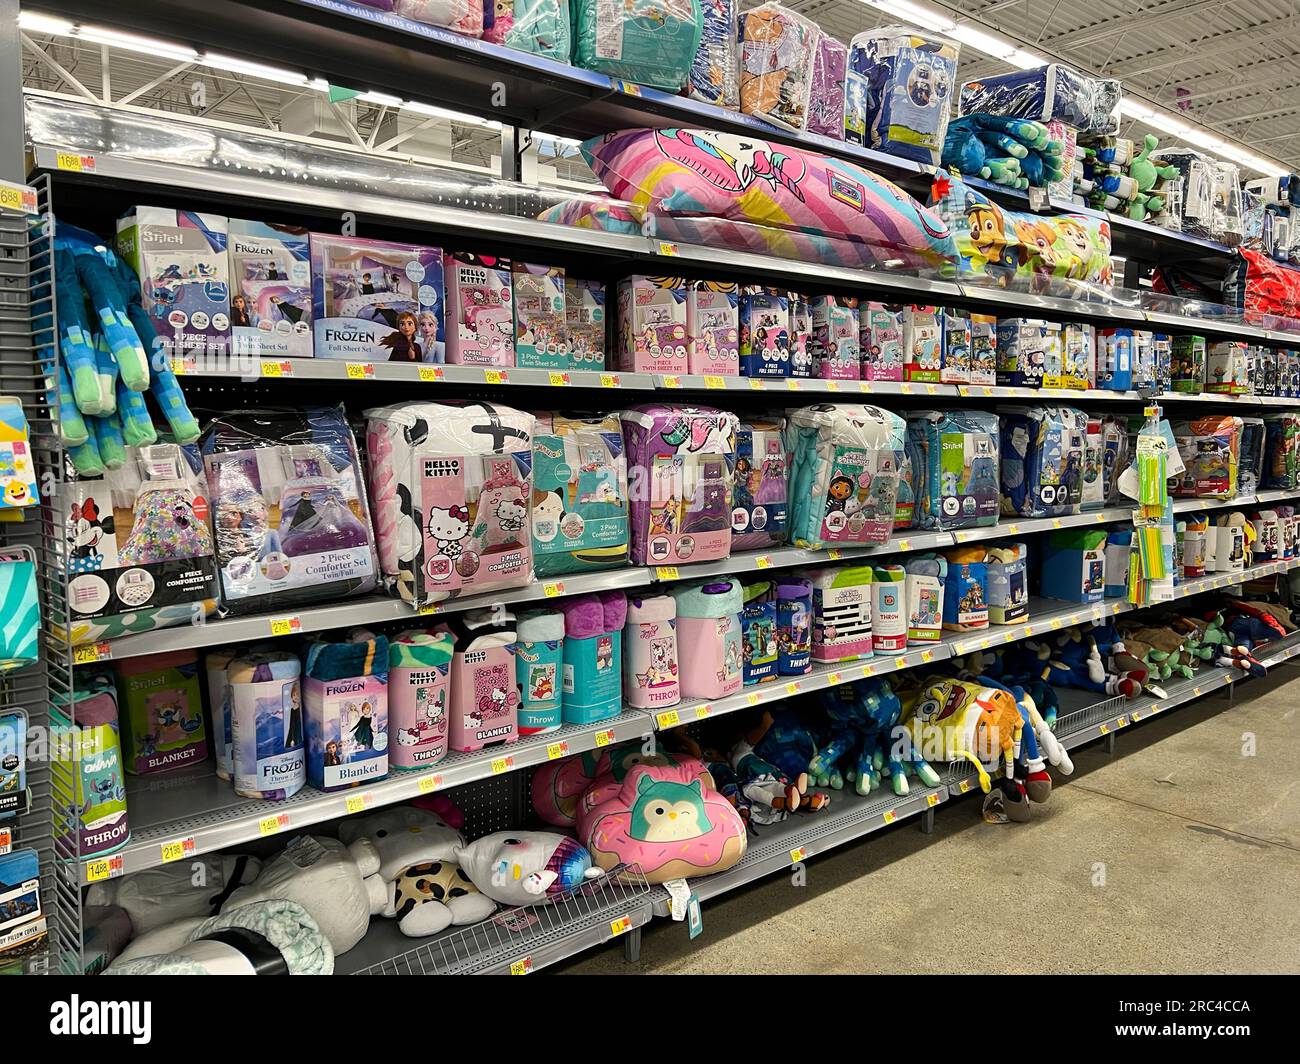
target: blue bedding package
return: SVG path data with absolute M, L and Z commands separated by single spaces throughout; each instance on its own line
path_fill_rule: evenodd
M 999 421 L 995 414 L 978 411 L 957 410 L 950 413 L 926 412 L 908 417 L 908 451 L 911 458 L 916 527 L 928 529 L 953 529 L 997 524 L 1000 503 L 999 468 Z
M 1087 430 L 1087 414 L 1070 407 L 1007 408 L 1003 414 L 1001 447 L 1002 513 L 1009 516 L 1036 517 L 1061 516 L 1079 512 L 1081 507 Z
M 1048 64 L 1040 67 L 998 75 L 964 83 L 961 87 L 959 105 L 961 116 L 982 113 L 1035 120 L 1042 122 L 1060 121 L 1082 133 L 1107 133 L 1113 123 L 1112 114 L 1118 105 L 1121 89 L 1118 80 L 1092 78 L 1061 64 Z
M 947 128 L 949 109 L 958 64 L 959 44 L 946 38 L 905 27 L 889 26 L 856 34 L 851 42 L 846 87 L 845 140 L 929 165 L 939 165 Z

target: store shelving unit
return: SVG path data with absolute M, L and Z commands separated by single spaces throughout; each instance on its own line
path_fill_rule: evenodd
M 955 279 L 838 267 L 658 239 L 654 234 L 607 233 L 539 222 L 517 203 L 482 206 L 389 191 L 382 182 L 353 184 L 301 163 L 300 145 L 228 129 L 210 152 L 150 158 L 131 155 L 131 136 L 114 137 L 114 114 L 104 110 L 98 135 L 61 133 L 30 145 L 46 211 L 54 190 L 186 197 L 267 218 L 279 211 L 340 215 L 481 246 L 502 243 L 588 264 L 606 273 L 667 272 L 873 293 L 886 301 L 928 301 L 1003 312 L 1126 325 L 1300 347 L 1300 332 L 1234 320 L 1211 307 L 1171 304 L 1143 293 L 1082 288 L 1022 293 Z M 97 0 L 42 0 L 42 10 L 214 48 L 325 77 L 336 85 L 391 92 L 485 116 L 513 128 L 516 147 L 527 129 L 586 136 L 639 126 L 700 126 L 756 135 L 854 160 L 924 198 L 935 170 L 845 142 L 784 131 L 746 116 L 454 34 L 341 0 L 296 0 L 276 5 L 239 0 L 235 19 L 204 0 L 119 0 L 108 13 Z M 184 771 L 132 780 L 127 797 L 133 837 L 118 853 L 87 862 L 56 836 L 48 779 L 34 773 L 34 796 L 44 804 L 40 832 L 56 917 L 50 928 L 65 970 L 77 969 L 82 886 L 201 854 L 248 844 L 434 792 L 463 788 L 473 802 L 497 784 L 513 796 L 474 821 L 476 831 L 515 826 L 526 812 L 526 770 L 551 760 L 870 676 L 885 676 L 1132 610 L 1123 600 L 1081 605 L 1035 600 L 1021 624 L 957 634 L 898 655 L 816 667 L 811 673 L 653 715 L 629 710 L 614 719 L 450 757 L 428 771 L 393 775 L 366 788 L 327 794 L 307 788 L 283 804 L 244 799 L 209 771 Z M 676 394 L 742 406 L 747 395 L 769 408 L 830 400 L 886 400 L 908 406 L 957 402 L 1055 402 L 1112 408 L 1156 400 L 1172 410 L 1293 408 L 1294 398 L 1041 390 L 997 386 L 653 375 L 617 371 L 501 369 L 235 357 L 173 360 L 182 381 L 222 396 L 330 394 L 356 387 L 363 403 L 386 388 L 403 397 L 502 393 L 526 408 L 565 402 L 620 406 Z M 694 566 L 631 568 L 562 578 L 419 610 L 377 594 L 272 614 L 221 619 L 73 649 L 52 636 L 47 642 L 47 672 L 0 681 L 0 701 L 71 692 L 72 664 L 315 632 L 360 624 L 435 623 L 438 615 L 493 605 L 535 603 L 599 589 L 662 589 L 684 580 L 785 570 L 1015 538 L 1063 528 L 1128 522 L 1129 508 L 1115 507 L 1058 518 L 1008 520 L 989 528 L 898 533 L 885 544 L 814 551 L 785 546 Z M 619 936 L 634 956 L 643 924 L 668 912 L 667 892 L 629 873 L 512 922 L 507 916 L 414 944 L 387 921 L 375 920 L 363 943 L 340 960 L 339 971 L 420 974 L 534 970 Z M 937 806 L 970 789 L 970 777 L 959 772 L 910 793 L 837 794 L 829 812 L 764 828 L 736 868 L 692 884 L 702 901 L 909 818 L 928 828 Z M 1057 731 L 1068 747 L 1094 740 L 1241 678 L 1229 670 L 1203 670 L 1204 678 L 1171 686 L 1166 700 L 1077 704 L 1071 692 Z M 1115 253 L 1150 262 L 1163 257 L 1222 271 L 1234 253 L 1220 244 L 1111 216 Z M 15 360 L 0 337 L 0 391 L 10 392 L 16 366 L 37 407 L 44 397 L 39 342 L 24 340 Z M 49 520 L 38 531 L 53 619 L 66 615 L 66 591 L 57 579 L 63 532 Z M 1188 581 L 1175 590 L 1175 601 L 1300 566 L 1290 560 Z M 1268 490 L 1230 501 L 1178 500 L 1176 512 L 1265 505 L 1300 498 L 1300 492 Z M 96 106 L 33 93 L 28 106 L 96 112 Z M 46 464 L 62 473 L 62 454 L 42 406 Z M 221 144 L 257 146 L 258 166 L 234 165 Z M 1024 210 L 1027 195 L 974 182 L 1002 202 Z M 1300 638 L 1275 647 L 1266 661 L 1279 664 L 1300 652 Z M 518 149 L 503 154 L 502 177 L 518 178 Z M 313 156 L 345 164 L 350 153 L 312 145 Z

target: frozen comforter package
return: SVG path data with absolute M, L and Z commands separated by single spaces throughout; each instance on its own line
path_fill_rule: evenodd
M 211 502 L 215 552 L 223 608 L 230 613 L 261 611 L 334 599 L 371 590 L 378 584 L 378 566 L 357 449 L 342 406 L 286 410 L 241 410 L 214 419 L 200 441 Z
M 528 508 L 532 482 L 533 415 L 493 404 L 474 402 L 458 406 L 429 403 L 400 404 L 367 411 L 367 440 L 382 573 L 388 587 L 404 599 L 421 606 L 465 594 L 526 585 L 534 578 Z

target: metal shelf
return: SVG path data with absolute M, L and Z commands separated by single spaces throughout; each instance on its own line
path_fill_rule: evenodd
M 132 834 L 129 842 L 111 855 L 81 862 L 73 877 L 79 885 L 155 867 L 167 862 L 250 842 L 269 835 L 299 831 L 316 824 L 392 804 L 649 734 L 652 726 L 648 715 L 632 710 L 592 725 L 567 725 L 555 732 L 521 738 L 512 744 L 498 744 L 473 753 L 452 753 L 426 771 L 393 773 L 369 786 L 327 793 L 306 787 L 282 803 L 248 799 L 236 794 L 231 783 L 215 776 L 210 762 L 191 770 L 128 778 L 127 799 Z
M 912 779 L 913 789 L 902 797 L 887 789 L 860 796 L 848 785 L 845 790 L 832 792 L 828 809 L 814 813 L 799 813 L 751 835 L 745 856 L 728 871 L 689 880 L 691 891 L 703 902 L 772 874 L 788 870 L 792 865 L 915 816 L 926 815 L 923 829 L 927 831 L 933 808 L 948 798 L 946 787 L 921 787 Z M 671 916 L 671 896 L 663 886 L 652 888 L 651 896 L 655 917 Z
M 624 935 L 637 935 L 652 916 L 651 888 L 642 875 L 629 871 L 617 877 L 606 877 L 543 905 L 505 910 L 482 922 L 464 927 L 453 927 L 429 938 L 415 939 L 402 935 L 395 920 L 373 917 L 363 941 L 336 960 L 335 974 L 411 975 L 527 974 Z

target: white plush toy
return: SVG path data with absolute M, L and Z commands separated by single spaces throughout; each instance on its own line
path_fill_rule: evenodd
M 304 836 L 293 840 L 282 853 L 267 865 L 252 884 L 234 891 L 220 910 L 225 913 L 248 904 L 276 899 L 295 902 L 308 912 L 332 946 L 335 955 L 341 955 L 355 946 L 366 933 L 371 915 L 383 912 L 389 901 L 387 885 L 379 874 L 381 863 L 379 853 L 369 839 L 359 838 L 347 846 L 335 839 Z
M 420 808 L 400 806 L 389 808 L 362 818 L 349 819 L 340 825 L 340 839 L 350 847 L 361 841 L 372 845 L 380 860 L 377 875 L 384 887 L 384 904 L 379 913 L 398 920 L 401 933 L 415 938 L 434 934 L 449 926 L 476 923 L 491 915 L 497 906 L 456 866 L 455 851 L 464 843 L 460 835 L 433 812 Z
M 550 903 L 557 896 L 574 890 L 587 879 L 596 878 L 604 874 L 600 868 L 594 868 L 590 853 L 573 839 L 556 833 L 539 831 L 505 831 L 486 836 L 456 850 L 455 856 L 464 871 L 483 894 L 505 905 L 526 906 Z
M 195 923 L 217 914 L 229 893 L 241 885 L 253 882 L 261 871 L 261 862 L 256 858 L 238 855 L 211 854 L 139 872 L 129 876 L 93 884 L 87 891 L 87 905 L 117 905 L 130 915 L 133 936 L 138 936 L 185 919 Z

